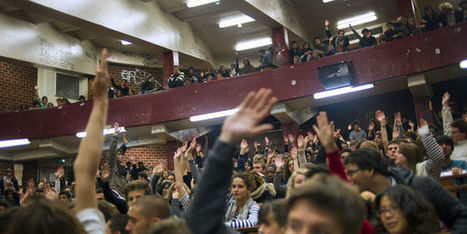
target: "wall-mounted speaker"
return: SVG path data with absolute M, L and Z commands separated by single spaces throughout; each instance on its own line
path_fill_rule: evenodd
M 339 63 L 332 65 L 320 67 L 318 69 L 319 78 L 325 89 L 327 90 L 339 88 L 352 85 L 353 83 L 353 79 L 352 62 L 343 61 Z

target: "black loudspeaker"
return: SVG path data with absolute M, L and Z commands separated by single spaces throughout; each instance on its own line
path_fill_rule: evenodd
M 352 66 L 351 62 L 342 61 L 340 63 L 332 65 L 320 67 L 318 68 L 319 78 L 326 90 L 334 89 L 352 85 L 353 83 L 353 77 Z

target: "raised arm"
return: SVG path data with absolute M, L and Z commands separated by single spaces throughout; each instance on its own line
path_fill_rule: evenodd
M 338 147 L 334 138 L 334 122 L 329 123 L 326 112 L 320 112 L 318 116 L 317 115 L 317 120 L 318 126 L 314 125 L 313 127 L 326 153 L 326 156 L 328 160 L 329 164 L 330 173 L 335 174 L 345 181 L 348 181 L 347 175 L 346 175 L 343 164 L 341 160 L 339 151 Z
M 451 110 L 449 106 L 450 94 L 447 92 L 443 94 L 442 101 L 442 118 L 444 135 L 449 136 L 450 136 L 451 132 L 451 125 L 453 121 L 453 116 L 452 118 Z
M 225 204 L 225 198 L 227 194 L 233 167 L 232 159 L 235 152 L 236 146 L 244 137 L 252 137 L 262 132 L 270 130 L 274 127 L 270 124 L 259 124 L 263 119 L 270 114 L 273 105 L 277 102 L 277 98 L 271 96 L 272 90 L 262 89 L 255 93 L 251 91 L 238 107 L 238 112 L 226 119 L 223 125 L 219 139 L 215 144 L 208 159 L 207 165 L 195 192 L 194 199 L 191 205 L 190 211 L 187 217 L 187 222 L 191 230 L 194 234 L 203 233 L 226 233 L 227 231 L 223 221 Z
M 388 134 L 387 130 L 386 125 L 387 124 L 385 115 L 383 111 L 379 110 L 377 110 L 375 114 L 376 118 L 380 123 L 381 133 L 384 149 L 387 150 L 388 142 Z
M 308 136 L 306 137 L 299 135 L 297 139 L 298 153 L 298 160 L 299 166 L 303 166 L 306 162 L 307 163 L 305 151 L 306 146 L 309 141 L 310 140 Z
M 439 181 L 440 178 L 442 162 L 444 161 L 444 154 L 442 149 L 439 145 L 436 140 L 430 132 L 428 127 L 428 123 L 424 119 L 420 119 L 420 126 L 418 132 L 422 138 L 422 142 L 426 150 L 428 158 L 426 161 L 427 168 L 426 168 L 430 175 L 430 177 L 437 181 Z

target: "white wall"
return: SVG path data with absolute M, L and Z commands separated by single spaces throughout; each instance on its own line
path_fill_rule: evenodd
M 56 96 L 56 74 L 57 72 L 53 69 L 45 67 L 38 67 L 38 89 L 39 97 L 47 96 L 49 102 L 52 102 L 56 107 L 57 105 L 56 99 L 61 97 Z M 80 80 L 79 83 L 79 95 L 84 95 L 87 99 L 88 91 L 88 79 L 82 76 L 76 78 Z M 77 102 L 79 99 L 67 99 L 72 103 Z M 74 76 L 76 74 L 70 74 Z M 65 72 L 60 72 L 61 73 L 67 73 Z

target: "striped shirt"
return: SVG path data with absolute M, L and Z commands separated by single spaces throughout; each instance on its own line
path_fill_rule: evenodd
M 259 205 L 255 204 L 251 206 L 248 212 L 248 219 L 244 220 L 237 220 L 238 212 L 239 211 L 236 211 L 233 219 L 231 222 L 226 222 L 226 225 L 233 228 L 246 228 L 256 226 L 258 223 L 258 214 L 260 209 Z

